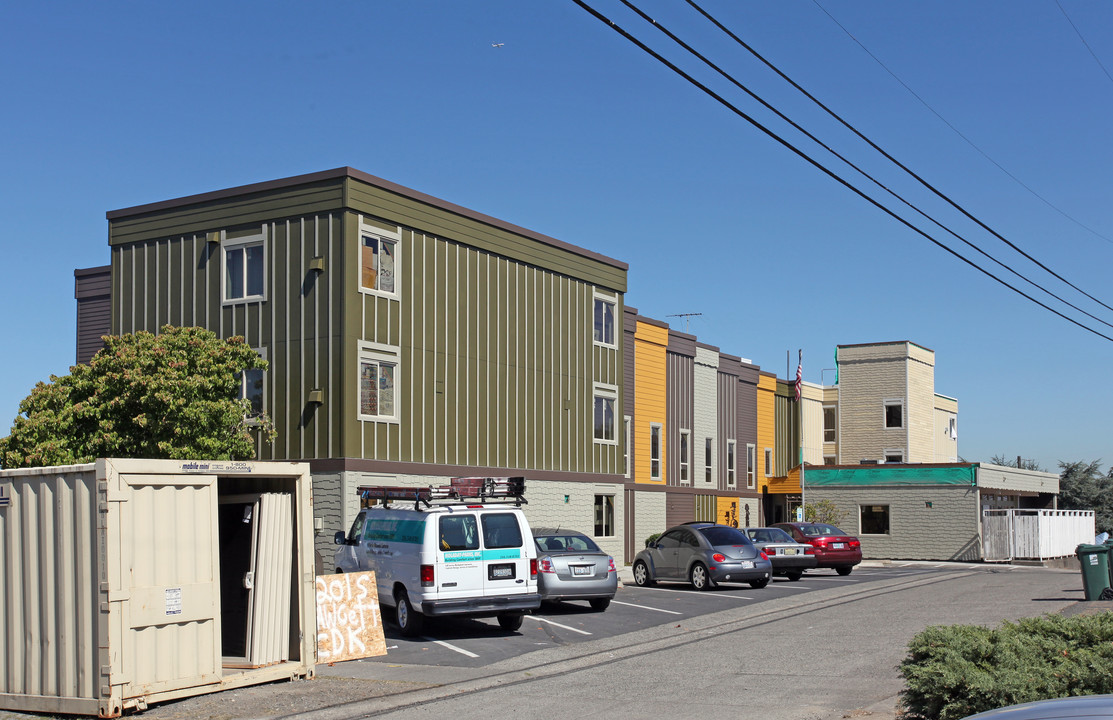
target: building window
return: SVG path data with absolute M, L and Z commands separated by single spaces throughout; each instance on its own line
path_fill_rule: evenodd
M 890 535 L 890 505 L 861 505 L 860 510 L 860 535 Z
M 824 442 L 836 442 L 837 435 L 836 426 L 837 415 L 835 406 L 823 406 L 824 437 Z
M 764 454 L 765 464 L 764 473 L 767 478 L 773 476 L 773 452 L 771 448 L 764 448 Z
M 903 420 L 903 400 L 884 400 L 884 428 L 900 429 L 904 427 Z
M 623 420 L 624 438 L 624 451 L 623 455 L 624 469 L 624 474 L 626 478 L 630 478 L 631 421 L 630 416 L 624 416 Z
M 259 368 L 245 370 L 238 374 L 240 385 L 240 398 L 248 401 L 249 407 L 247 417 L 251 419 L 260 417 L 266 410 L 265 397 L 265 371 Z M 256 350 L 263 359 L 267 359 L 265 349 Z
M 615 317 L 616 303 L 615 298 L 598 294 L 594 295 L 594 343 L 611 347 L 615 347 Z
M 359 360 L 359 419 L 372 421 L 383 420 L 396 420 L 398 416 L 397 393 L 400 377 L 398 353 L 396 349 L 382 348 L 370 343 L 361 343 L 362 349 Z
M 224 302 L 238 302 L 264 299 L 265 295 L 265 276 L 264 271 L 266 258 L 264 233 L 260 232 L 249 235 L 232 238 L 225 236 L 222 244 L 223 252 L 222 258 L 224 277 Z
M 650 429 L 650 478 L 653 480 L 661 480 L 661 430 L 662 426 L 659 424 L 651 424 Z
M 951 417 L 953 418 L 949 418 L 948 429 L 948 436 L 952 439 L 957 440 L 957 424 L 956 418 Z
M 713 445 L 711 436 L 710 437 L 705 438 L 705 483 L 713 483 Z
M 755 488 L 756 458 L 756 448 L 754 444 L 747 444 L 746 449 L 746 472 L 747 488 L 751 489 Z
M 726 459 L 727 467 L 727 485 L 733 488 L 736 484 L 736 441 L 732 439 L 727 440 L 727 455 Z
M 904 462 L 903 450 L 890 450 L 888 449 L 883 451 L 884 453 L 884 463 L 894 463 L 898 464 Z
M 360 238 L 361 270 L 360 287 L 362 291 L 396 296 L 398 290 L 397 280 L 399 267 L 399 247 L 400 233 L 386 231 L 361 223 Z
M 614 522 L 614 495 L 594 495 L 594 535 L 597 537 L 613 537 L 615 533 Z
M 679 437 L 679 480 L 682 485 L 690 485 L 690 430 L 680 430 Z
M 594 441 L 602 443 L 613 444 L 617 443 L 615 407 L 618 395 L 617 387 L 609 385 L 596 384 L 594 388 Z
M 833 455 L 824 455 L 823 457 L 824 465 L 837 465 L 837 456 Z

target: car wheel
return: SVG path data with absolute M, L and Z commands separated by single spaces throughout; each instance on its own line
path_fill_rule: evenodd
M 395 592 L 396 616 L 396 620 L 403 636 L 412 637 L 421 633 L 423 625 L 423 616 L 414 610 L 408 599 L 408 595 L 404 589 Z
M 643 587 L 653 585 L 654 581 L 650 575 L 646 562 L 638 560 L 633 567 L 633 576 L 635 584 Z
M 852 566 L 840 566 L 836 568 L 836 572 L 841 576 L 846 576 L 852 573 Z
M 606 611 L 610 603 L 610 598 L 591 598 L 589 602 L 592 609 L 598 612 Z
M 795 582 L 800 580 L 803 574 L 802 572 L 787 572 L 785 575 L 789 581 Z
M 750 581 L 749 584 L 752 588 L 756 589 L 760 589 L 765 587 L 770 583 L 770 578 L 766 577 L 758 580 Z
M 699 591 L 708 590 L 715 587 L 715 583 L 710 577 L 706 566 L 698 562 L 691 567 L 689 578 L 690 582 L 695 589 Z
M 502 613 L 496 616 L 498 623 L 503 630 L 509 632 L 513 632 L 519 630 L 523 623 L 523 614 L 519 613 Z

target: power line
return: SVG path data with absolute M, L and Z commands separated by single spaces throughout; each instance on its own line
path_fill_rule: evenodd
M 597 19 L 728 109 L 789 150 L 880 210 L 911 230 L 978 271 L 1025 298 L 1067 321 L 1089 332 L 1112 342 L 1113 338 L 1091 328 L 1036 299 L 993 274 L 939 241 L 829 169 L 722 97 L 652 49 L 582 0 L 571 0 Z
M 813 0 L 817 7 L 849 37 L 879 65 L 926 108 L 977 152 L 1011 179 L 1049 207 L 1080 227 L 1107 242 L 1113 243 L 1112 239 L 1083 223 L 1063 210 L 1029 186 L 990 156 L 956 127 L 938 112 L 876 56 L 825 8 L 817 0 Z
M 666 27 L 649 16 L 629 0 L 620 1 L 643 19 L 748 95 L 811 140 L 924 218 L 1010 273 L 1073 309 L 1108 327 L 1113 328 L 1112 324 L 1088 312 L 1047 289 L 996 258 L 977 245 L 935 219 L 894 191 L 853 162 L 832 148 L 766 101 L 676 35 Z M 752 52 L 756 53 L 692 1 L 688 0 L 690 4 Z M 844 121 L 842 122 L 863 139 L 871 142 Z M 823 105 L 797 85 L 793 84 L 819 105 Z M 914 173 L 893 160 L 897 164 L 915 177 Z M 794 81 L 780 73 L 789 83 Z M 764 62 L 779 73 L 769 62 Z
M 1082 43 L 1086 48 L 1110 81 L 1113 82 L 1113 76 L 1111 76 L 1109 71 L 1101 61 L 1087 42 L 1075 24 L 1066 12 L 1059 0 L 1056 0 L 1056 3 L 1064 17 L 1074 30 Z

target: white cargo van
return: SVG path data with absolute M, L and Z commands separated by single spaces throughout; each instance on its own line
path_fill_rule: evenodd
M 425 616 L 454 615 L 474 617 L 496 617 L 503 630 L 518 630 L 525 613 L 540 606 L 537 578 L 537 555 L 529 525 L 520 507 L 524 502 L 524 478 L 454 478 L 450 486 L 439 488 L 359 487 L 362 508 L 348 533 L 336 532 L 335 572 L 375 571 L 380 604 L 395 606 L 398 625 L 405 636 L 420 634 Z

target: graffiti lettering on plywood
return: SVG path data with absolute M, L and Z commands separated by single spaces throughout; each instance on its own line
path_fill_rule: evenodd
M 320 576 L 316 578 L 317 633 L 318 663 L 329 663 L 359 658 L 386 655 L 385 640 L 374 572 L 362 572 Z

